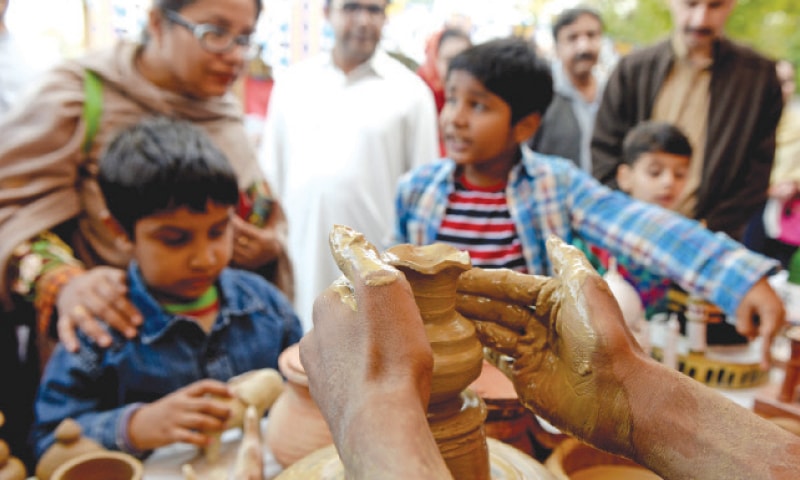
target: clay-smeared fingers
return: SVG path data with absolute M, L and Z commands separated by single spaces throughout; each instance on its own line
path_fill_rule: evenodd
M 478 321 L 473 321 L 477 335 L 481 343 L 485 346 L 497 352 L 517 358 L 519 354 L 517 348 L 520 336 L 519 333 L 494 323 Z
M 546 246 L 548 257 L 552 263 L 555 274 L 560 277 L 564 275 L 584 275 L 588 273 L 593 273 L 597 275 L 596 271 L 583 253 L 577 248 L 567 243 L 560 238 L 554 235 L 550 235 L 546 242 Z
M 339 268 L 353 285 L 381 285 L 391 283 L 402 275 L 399 271 L 382 260 L 380 254 L 374 245 L 367 241 L 363 234 L 346 226 L 335 225 L 331 231 L 329 238 L 329 243 L 332 255 Z
M 456 309 L 464 316 L 474 321 L 488 322 L 497 324 L 518 334 L 523 334 L 534 314 L 530 307 L 482 296 L 463 293 L 458 293 L 456 301 Z
M 484 269 L 475 267 L 460 276 L 457 289 L 459 293 L 476 295 L 514 303 L 525 306 L 534 304 L 541 288 L 549 279 L 543 276 L 528 275 L 506 269 Z

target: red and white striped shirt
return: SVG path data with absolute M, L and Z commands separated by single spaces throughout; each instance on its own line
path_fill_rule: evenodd
M 445 215 L 437 233 L 436 240 L 466 251 L 470 254 L 473 266 L 488 268 L 508 268 L 527 274 L 527 268 L 522 252 L 521 244 L 509 212 L 505 193 L 506 183 L 489 187 L 481 187 L 470 184 L 462 174 L 455 183 L 455 190 L 449 196 Z

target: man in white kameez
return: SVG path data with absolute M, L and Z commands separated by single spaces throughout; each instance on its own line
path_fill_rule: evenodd
M 328 248 L 328 235 L 333 224 L 345 224 L 373 239 L 388 239 L 393 225 L 395 187 L 400 176 L 411 168 L 436 159 L 438 150 L 435 106 L 429 90 L 418 76 L 377 47 L 386 18 L 387 0 L 326 0 L 325 14 L 334 31 L 335 43 L 332 51 L 292 66 L 277 79 L 271 98 L 259 160 L 272 186 L 286 209 L 289 226 L 289 252 L 295 268 L 295 306 L 306 330 L 310 329 L 312 305 L 315 297 L 340 275 Z

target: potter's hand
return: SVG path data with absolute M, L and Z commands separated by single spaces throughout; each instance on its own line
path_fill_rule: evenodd
M 142 406 L 132 415 L 128 428 L 130 442 L 138 450 L 145 451 L 158 448 L 178 442 L 188 443 L 201 447 L 206 446 L 210 441 L 210 433 L 217 433 L 224 429 L 231 412 L 225 400 L 233 397 L 226 383 L 209 379 L 203 379 L 184 387 L 156 401 Z
M 631 374 L 628 360 L 635 355 L 643 356 L 626 327 L 620 310 L 609 289 L 579 250 L 552 236 L 547 242 L 548 255 L 556 273 L 555 278 L 525 275 L 505 270 L 484 270 L 475 268 L 462 274 L 459 281 L 457 307 L 462 314 L 474 321 L 479 337 L 484 345 L 514 358 L 511 377 L 522 403 L 557 427 L 591 443 L 622 453 L 630 448 L 631 423 L 628 400 L 622 387 L 624 378 Z
M 267 225 L 263 228 L 251 224 L 237 216 L 233 216 L 231 221 L 234 228 L 234 248 L 232 260 L 236 266 L 251 270 L 259 268 L 277 259 L 285 244 L 286 233 L 282 227 L 286 225 Z
M 785 324 L 785 311 L 782 301 L 769 284 L 766 278 L 762 278 L 752 287 L 742 299 L 736 311 L 736 329 L 742 335 L 751 339 L 759 335 L 763 338 L 761 367 L 765 370 L 769 368 L 771 361 L 771 346 L 775 337 Z M 754 321 L 754 316 L 758 316 L 759 322 L 758 327 Z
M 433 363 L 432 352 L 410 286 L 400 272 L 383 261 L 376 250 L 363 236 L 345 227 L 335 226 L 330 241 L 333 256 L 348 279 L 338 281 L 317 298 L 313 313 L 314 327 L 300 342 L 301 361 L 308 376 L 311 394 L 327 421 L 348 478 L 448 478 L 449 474 L 435 444 L 426 420 L 425 409 L 429 398 Z M 379 442 L 374 432 L 381 432 Z
M 100 322 L 105 323 L 124 334 L 127 338 L 133 338 L 137 333 L 137 328 L 142 322 L 141 314 L 127 298 L 127 288 L 124 270 L 106 266 L 97 266 L 69 281 L 59 292 L 57 299 L 58 322 L 57 326 L 59 338 L 67 350 L 73 352 L 78 351 L 79 345 L 75 330 L 78 328 L 99 345 L 105 348 L 111 344 L 111 338 Z

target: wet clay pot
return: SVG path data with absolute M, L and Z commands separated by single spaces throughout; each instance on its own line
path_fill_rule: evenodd
M 70 460 L 60 466 L 52 475 L 52 480 L 141 480 L 143 475 L 143 467 L 141 462 L 130 455 L 120 452 L 103 450 L 86 453 Z
M 280 356 L 278 362 L 280 370 L 287 380 L 284 390 L 270 409 L 264 440 L 279 464 L 286 468 L 310 453 L 333 443 L 331 434 L 322 414 L 310 395 L 307 377 L 300 361 L 298 344 L 286 349 Z
M 55 438 L 56 442 L 44 453 L 37 464 L 35 473 L 38 480 L 47 480 L 51 479 L 54 472 L 63 464 L 70 460 L 87 453 L 100 451 L 104 451 L 104 448 L 96 442 L 82 436 L 82 431 L 80 425 L 73 420 L 68 418 L 61 422 L 55 431 Z
M 455 310 L 457 280 L 460 275 L 471 268 L 469 254 L 444 244 L 434 244 L 420 247 L 404 244 L 387 249 L 383 259 L 403 272 L 411 287 L 432 348 L 434 362 L 430 400 L 427 414 L 431 430 L 443 457 L 454 478 L 466 480 L 484 480 L 490 478 L 489 454 L 483 423 L 487 414 L 486 405 L 480 397 L 467 387 L 479 377 L 483 360 L 483 349 L 477 337 L 474 325 Z

